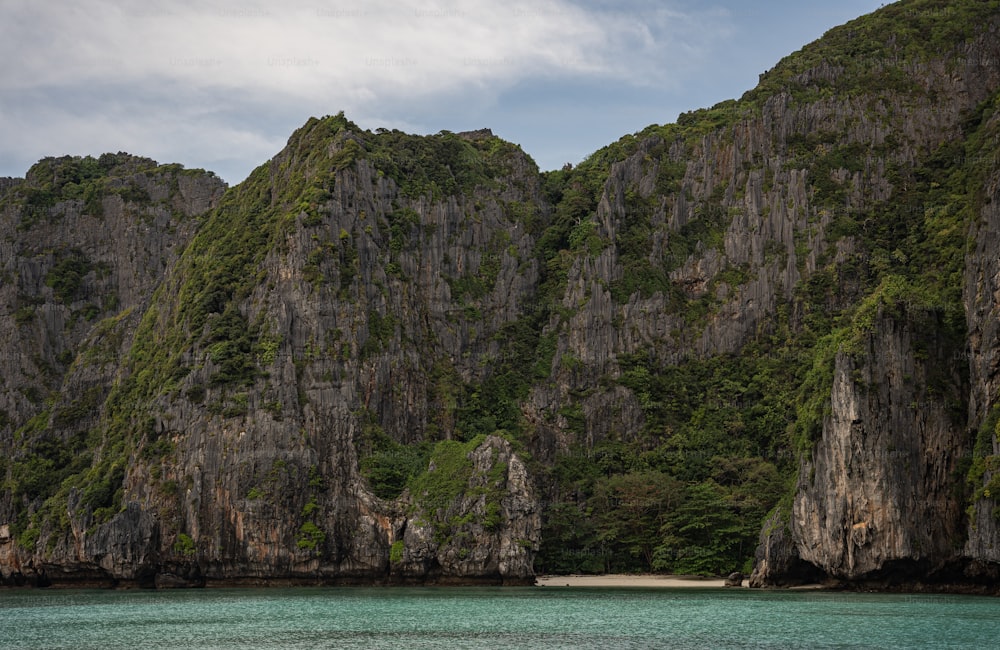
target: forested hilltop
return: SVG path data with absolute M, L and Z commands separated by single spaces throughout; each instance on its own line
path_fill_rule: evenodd
M 902 0 L 836 29 L 780 62 L 746 95 L 622 138 L 576 166 L 543 173 L 520 148 L 484 131 L 423 136 L 360 129 L 342 114 L 307 121 L 276 156 L 231 189 L 210 173 L 124 154 L 42 159 L 21 179 L 0 179 L 0 568 L 3 584 L 129 584 L 168 586 L 278 582 L 532 582 L 534 573 L 649 571 L 718 575 L 742 570 L 760 587 L 818 580 L 883 588 L 994 589 L 1000 568 L 1000 405 L 1000 1 Z

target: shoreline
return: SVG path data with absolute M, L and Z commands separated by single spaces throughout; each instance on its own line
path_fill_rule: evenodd
M 575 575 L 541 575 L 536 577 L 536 586 L 543 587 L 627 587 L 686 588 L 726 588 L 724 578 L 707 578 L 696 576 L 645 574 L 621 574 Z M 747 588 L 746 587 L 727 587 L 731 589 Z

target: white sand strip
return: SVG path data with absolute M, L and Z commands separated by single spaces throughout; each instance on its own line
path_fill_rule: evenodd
M 608 574 L 606 575 L 569 575 L 563 576 L 553 575 L 537 576 L 536 581 L 537 586 L 568 587 L 678 587 L 721 588 L 725 586 L 724 578 L 702 578 L 695 576 L 679 576 L 646 574 L 642 575 L 620 574 Z

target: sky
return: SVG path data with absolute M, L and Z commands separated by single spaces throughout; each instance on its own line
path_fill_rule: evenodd
M 124 151 L 191 168 L 207 168 L 234 185 L 281 150 L 292 132 L 310 118 L 341 112 L 364 129 L 393 128 L 421 134 L 491 128 L 496 135 L 520 145 L 545 170 L 577 163 L 595 150 L 649 125 L 674 122 L 680 113 L 738 97 L 757 83 L 758 75 L 831 28 L 883 6 L 878 0 L 618 0 L 353 0 L 302 0 L 233 2 L 224 0 L 78 0 L 74 1 L 0 0 L 0 176 L 22 176 L 40 157 Z

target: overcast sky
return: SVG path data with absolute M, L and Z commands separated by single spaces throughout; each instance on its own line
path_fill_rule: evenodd
M 521 145 L 544 170 L 578 162 L 596 149 L 652 123 L 674 122 L 679 113 L 738 97 L 756 84 L 759 73 L 831 28 L 884 5 L 879 0 L 703 0 L 524 0 L 490 1 L 286 0 L 282 2 L 229 2 L 221 0 L 78 0 L 74 1 L 0 0 L 0 176 L 20 176 L 42 156 L 122 151 L 211 170 L 233 185 L 280 150 L 293 130 L 310 118 L 343 111 L 363 128 L 388 127 L 421 134 L 491 127 L 497 135 Z

